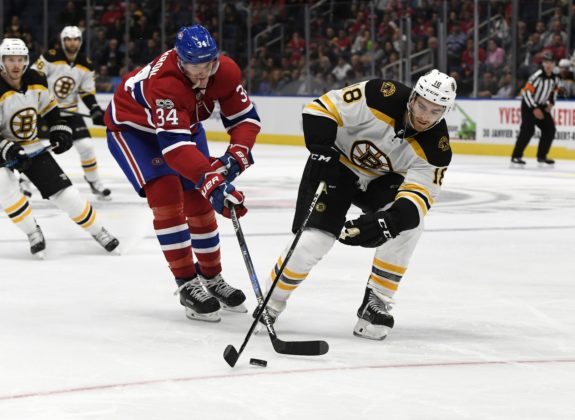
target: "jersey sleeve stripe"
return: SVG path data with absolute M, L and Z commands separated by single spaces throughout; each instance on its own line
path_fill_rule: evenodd
M 83 92 L 79 92 L 80 97 L 83 98 L 90 95 L 95 95 L 96 93 L 95 89 L 90 91 Z
M 420 185 L 411 183 L 405 183 L 400 186 L 400 191 L 405 190 L 409 190 L 420 193 L 425 199 L 426 201 L 432 205 L 433 205 L 434 201 L 431 196 L 428 190 L 424 187 Z
M 58 105 L 56 100 L 54 99 L 52 100 L 51 100 L 49 104 L 40 111 L 40 115 L 43 116 L 48 113 Z
M 116 109 L 115 105 L 114 98 L 111 99 L 110 106 L 111 110 L 110 115 L 114 125 L 126 125 L 139 130 L 149 133 L 156 133 L 156 130 L 153 128 L 144 126 L 134 123 L 130 121 L 123 121 L 118 119 L 116 113 Z M 147 112 L 148 120 L 150 120 L 150 116 Z
M 409 200 L 410 201 L 420 209 L 422 215 L 425 216 L 428 210 L 427 204 L 425 202 L 420 196 L 415 193 L 411 192 L 403 191 L 405 192 L 400 192 L 395 196 L 396 200 L 400 198 L 404 198 Z
M 221 113 L 223 117 L 224 117 L 229 120 L 232 120 L 240 117 L 245 114 L 246 114 L 252 110 L 252 109 L 255 111 L 254 105 L 250 103 L 250 105 L 244 109 L 237 113 L 228 116 L 223 114 L 223 112 Z M 256 114 L 257 116 L 257 112 L 256 110 Z
M 311 103 L 307 105 L 306 105 L 303 112 L 307 111 L 311 111 L 313 112 L 305 112 L 307 113 L 311 115 L 315 115 L 328 117 L 329 118 L 335 122 L 339 124 L 335 117 L 328 111 L 323 107 L 315 104 L 316 103 Z M 320 115 L 317 114 L 319 113 Z
M 227 131 L 228 130 L 242 122 L 250 120 L 249 122 L 253 123 L 260 126 L 260 119 L 258 113 L 252 105 L 248 112 L 238 114 L 233 115 L 235 116 L 227 117 L 222 114 L 221 115 L 222 122 Z
M 191 130 L 189 129 L 166 129 L 158 127 L 156 129 L 156 133 L 158 134 L 162 132 L 178 134 L 186 134 L 191 136 Z
M 241 121 L 240 121 L 235 124 L 228 127 L 225 127 L 226 131 L 227 132 L 228 132 L 235 127 L 241 124 L 246 123 L 251 123 L 259 127 L 261 127 L 261 125 L 260 121 L 251 119 L 246 119 Z
M 161 150 L 164 155 L 171 151 L 172 151 L 180 147 L 194 145 L 196 144 L 188 140 L 186 141 L 179 141 L 169 145 L 161 149 Z
M 426 161 L 428 161 L 427 157 L 424 151 L 415 138 L 409 137 L 405 139 L 410 145 L 413 149 L 416 154 L 421 158 Z
M 425 204 L 427 210 L 428 210 L 432 207 L 431 206 L 426 196 L 423 194 L 417 191 L 409 190 L 402 188 L 398 191 L 412 194 L 418 196 Z
M 343 127 L 343 121 L 335 105 L 332 101 L 327 95 L 328 94 L 324 94 L 318 99 L 326 106 L 330 113 L 337 122 L 339 127 Z

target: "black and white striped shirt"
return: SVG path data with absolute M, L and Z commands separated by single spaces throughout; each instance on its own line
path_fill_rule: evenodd
M 559 77 L 554 74 L 547 76 L 543 69 L 539 69 L 530 76 L 522 91 L 522 96 L 526 104 L 530 108 L 544 107 L 550 104 L 554 104 L 557 96 L 559 81 Z

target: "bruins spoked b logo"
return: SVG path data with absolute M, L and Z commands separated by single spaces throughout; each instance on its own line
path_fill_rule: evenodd
M 10 128 L 13 134 L 17 139 L 22 140 L 30 140 L 35 138 L 37 133 L 37 113 L 35 109 L 30 107 L 21 110 L 14 114 L 10 121 Z
M 354 143 L 351 151 L 351 155 L 353 163 L 359 166 L 367 169 L 388 171 L 392 170 L 391 163 L 386 154 L 380 150 L 370 141 L 362 140 Z
M 75 82 L 73 78 L 68 76 L 62 76 L 55 81 L 54 86 L 54 93 L 58 98 L 63 99 L 67 97 L 72 91 L 75 86 Z

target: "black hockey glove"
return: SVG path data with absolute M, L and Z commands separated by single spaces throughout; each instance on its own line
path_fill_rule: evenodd
M 391 239 L 395 238 L 398 234 L 397 230 L 386 211 L 365 214 L 354 220 L 345 222 L 344 229 L 339 238 L 339 242 L 347 245 L 374 248 L 379 246 Z
M 66 125 L 64 120 L 59 120 L 56 124 L 50 127 L 50 133 L 49 138 L 50 144 L 54 147 L 53 151 L 57 154 L 60 154 L 65 152 L 71 148 L 73 143 L 72 136 L 72 132 L 71 128 Z
M 28 168 L 31 162 L 30 159 L 23 148 L 18 144 L 9 140 L 5 139 L 0 142 L 0 155 L 5 162 L 12 161 L 16 162 L 11 167 L 18 170 L 22 172 Z
M 336 184 L 339 178 L 340 170 L 339 156 L 340 154 L 337 150 L 329 146 L 324 146 L 314 145 L 313 147 L 309 147 L 311 153 L 309 159 L 309 178 L 318 182 L 325 181 L 328 186 L 332 186 Z
M 104 113 L 103 111 L 98 104 L 94 104 L 90 110 L 90 115 L 94 125 L 99 125 L 103 126 L 104 124 Z

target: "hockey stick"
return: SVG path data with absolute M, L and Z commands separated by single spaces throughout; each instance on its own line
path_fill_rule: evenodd
M 283 354 L 315 356 L 323 354 L 320 349 L 325 348 L 327 352 L 328 343 L 322 341 L 300 341 L 286 342 L 278 338 L 274 328 L 273 323 L 269 316 L 267 309 L 263 309 L 262 318 L 266 327 L 273 346 L 276 352 Z M 259 305 L 262 305 L 264 300 L 259 283 L 247 245 L 241 226 L 234 207 L 232 206 L 230 210 L 233 224 L 251 282 Z
M 32 152 L 28 154 L 27 153 L 28 158 L 32 158 L 42 154 L 50 150 L 52 150 L 54 146 L 50 145 L 51 146 L 46 146 L 41 149 Z M 0 168 L 1 167 L 13 168 L 18 162 L 17 160 L 9 160 L 11 161 L 7 161 L 2 164 L 0 164 Z
M 264 321 L 275 349 L 279 353 L 297 355 L 322 355 L 328 352 L 329 346 L 327 342 L 323 341 L 285 342 L 278 339 L 271 323 L 266 308 L 274 289 L 280 278 L 295 249 L 321 194 L 325 186 L 325 182 L 321 181 L 312 200 L 306 216 L 292 243 L 280 268 L 263 302 L 260 302 L 262 298 L 261 290 L 257 281 L 250 258 L 248 267 L 248 260 L 249 256 L 244 239 L 242 250 L 254 289 L 258 298 L 259 308 L 254 317 L 255 318 L 238 352 L 232 344 L 228 345 L 224 351 L 223 356 L 227 363 L 232 367 L 234 367 L 239 357 L 245 348 L 255 329 L 260 319 L 265 311 Z M 241 230 L 236 229 L 236 223 L 234 223 L 234 227 L 238 236 L 239 241 Z M 233 218 L 236 212 L 232 212 Z M 241 229 L 238 222 L 238 228 Z M 259 290 L 259 296 L 256 290 Z

